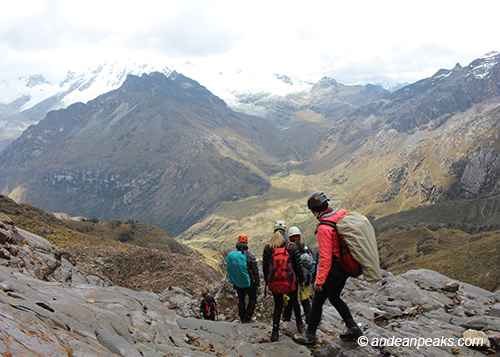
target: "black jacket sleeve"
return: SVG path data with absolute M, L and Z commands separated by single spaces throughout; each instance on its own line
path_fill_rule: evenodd
M 247 258 L 247 269 L 248 269 L 253 282 L 254 282 L 255 286 L 258 287 L 260 286 L 260 282 L 259 271 L 257 261 L 255 255 L 250 251 L 246 251 L 245 254 Z
M 300 253 L 298 249 L 295 244 L 291 242 L 288 248 L 288 251 L 290 256 L 292 260 L 292 264 L 298 281 L 299 281 L 299 283 L 305 282 L 304 271 L 302 261 L 300 258 Z
M 272 257 L 273 250 L 272 249 L 269 245 L 270 244 L 267 244 L 264 249 L 263 253 L 263 257 L 262 261 L 263 269 L 264 281 L 267 282 L 267 277 L 270 264 Z

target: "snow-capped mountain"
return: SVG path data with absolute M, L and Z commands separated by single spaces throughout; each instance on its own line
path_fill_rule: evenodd
M 208 70 L 192 62 L 186 63 L 176 63 L 175 66 L 155 65 L 118 60 L 114 60 L 91 68 L 81 73 L 68 72 L 65 78 L 56 84 L 51 83 L 40 74 L 22 77 L 12 80 L 0 80 L 0 151 L 18 137 L 29 125 L 34 124 L 43 119 L 49 111 L 67 107 L 76 102 L 86 103 L 100 95 L 119 88 L 129 74 L 138 75 L 160 72 L 168 76 L 175 71 L 195 80 L 224 101 L 234 110 L 254 115 L 267 116 L 269 103 L 277 102 L 296 93 L 311 93 L 318 83 L 302 82 L 281 74 L 271 74 L 260 72 L 250 72 L 238 69 Z M 498 52 L 491 52 L 473 62 L 468 66 L 474 69 L 470 75 L 486 77 L 498 59 Z M 406 84 L 379 83 L 376 85 L 393 93 Z M 447 76 L 454 70 L 440 70 L 432 77 Z
M 83 102 L 85 103 L 99 95 L 118 88 L 125 80 L 127 75 L 131 74 L 140 76 L 144 73 L 149 73 L 156 71 L 169 75 L 172 71 L 167 67 L 160 68 L 146 64 L 128 63 L 114 62 L 103 64 L 95 68 L 90 68 L 85 72 L 78 74 L 74 72 L 68 72 L 64 79 L 57 84 L 53 84 L 46 80 L 42 74 L 22 77 L 15 80 L 0 80 L 0 104 L 9 104 L 22 97 L 26 99 L 18 111 L 25 111 L 54 96 L 58 96 L 60 100 L 59 107 L 65 107 L 76 102 Z
M 17 138 L 29 125 L 34 124 L 43 119 L 48 111 L 65 108 L 74 103 L 79 102 L 85 103 L 104 93 L 117 89 L 123 84 L 128 74 L 140 76 L 145 73 L 160 72 L 170 76 L 172 70 L 167 67 L 160 67 L 143 64 L 131 63 L 122 63 L 118 61 L 114 61 L 96 67 L 79 74 L 69 71 L 63 80 L 56 84 L 50 83 L 42 74 L 20 77 L 13 80 L 0 80 L 0 148 L 4 147 Z
M 115 60 L 89 69 L 81 73 L 69 72 L 59 83 L 55 84 L 48 81 L 42 74 L 20 77 L 13 80 L 0 80 L 0 150 L 18 137 L 29 125 L 34 124 L 43 119 L 48 111 L 65 108 L 74 103 L 80 102 L 86 103 L 100 95 L 119 88 L 129 74 L 138 76 L 155 72 L 159 72 L 168 76 L 175 71 L 180 72 L 197 81 L 223 100 L 231 107 L 239 111 L 251 114 L 262 114 L 262 109 L 248 103 L 244 98 L 257 95 L 261 97 L 278 97 L 305 90 L 311 87 L 312 83 L 301 82 L 295 81 L 286 76 L 276 74 L 272 75 L 245 72 L 241 70 L 207 71 L 190 63 L 178 64 L 175 69 L 171 66 L 163 66 Z

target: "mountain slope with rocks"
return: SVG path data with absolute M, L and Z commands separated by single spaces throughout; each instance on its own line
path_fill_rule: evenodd
M 166 77 L 159 73 L 138 77 L 130 76 L 120 89 L 108 93 L 86 104 L 75 104 L 66 109 L 49 113 L 46 119 L 31 127 L 6 150 L 1 153 L 0 164 L 3 174 L 1 180 L 2 191 L 19 201 L 27 202 L 51 211 L 62 211 L 73 215 L 82 214 L 107 220 L 113 218 L 127 220 L 131 218 L 148 223 L 154 223 L 172 234 L 178 233 L 215 209 L 221 201 L 232 200 L 261 193 L 269 186 L 267 174 L 280 167 L 277 157 L 291 157 L 285 141 L 279 139 L 276 129 L 265 120 L 232 112 L 223 102 L 197 83 L 181 75 Z
M 219 314 L 219 322 L 197 319 L 199 300 L 179 287 L 168 288 L 159 293 L 129 289 L 108 284 L 96 276 L 83 271 L 68 261 L 70 257 L 41 237 L 15 227 L 11 219 L 2 214 L 0 218 L 0 233 L 2 253 L 0 257 L 0 301 L 2 312 L 0 317 L 1 353 L 7 355 L 41 354 L 45 355 L 160 356 L 168 354 L 198 356 L 213 355 L 236 356 L 311 356 L 353 356 L 403 354 L 407 356 L 436 355 L 481 355 L 498 351 L 500 330 L 500 296 L 427 270 L 414 270 L 398 276 L 385 272 L 383 282 L 370 284 L 361 279 L 349 279 L 344 296 L 365 334 L 365 339 L 359 343 L 342 341 L 337 337 L 343 328 L 340 317 L 328 303 L 325 307 L 319 334 L 319 343 L 309 349 L 294 343 L 289 336 L 295 332 L 288 323 L 282 323 L 280 341 L 269 343 L 270 321 L 260 321 L 244 324 L 226 319 L 224 311 Z M 235 305 L 235 296 L 227 293 L 232 288 L 224 280 L 213 286 L 211 291 L 222 306 L 224 300 L 230 297 Z
M 488 54 L 463 68 L 458 66 L 451 70 L 443 70 L 431 77 L 408 86 L 354 111 L 334 125 L 317 152 L 317 158 L 308 164 L 309 171 L 322 173 L 327 186 L 344 198 L 349 206 L 355 207 L 376 218 L 419 206 L 433 204 L 439 201 L 490 197 L 499 194 L 499 144 L 498 129 L 500 121 L 500 52 Z

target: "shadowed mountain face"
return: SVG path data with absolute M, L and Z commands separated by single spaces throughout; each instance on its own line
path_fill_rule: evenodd
M 197 83 L 180 75 L 173 75 L 168 78 L 158 72 L 140 77 L 130 76 L 120 89 L 110 92 L 86 104 L 75 104 L 66 109 L 49 113 L 45 120 L 30 128 L 2 154 L 0 161 L 2 191 L 20 200 L 40 206 L 52 211 L 63 211 L 75 215 L 83 214 L 91 217 L 128 219 L 133 218 L 145 222 L 153 222 L 175 235 L 215 209 L 218 203 L 261 193 L 270 186 L 266 174 L 276 169 L 276 155 L 288 157 L 287 145 L 281 141 L 277 132 L 268 122 L 261 119 L 237 114 L 226 107 L 225 103 Z

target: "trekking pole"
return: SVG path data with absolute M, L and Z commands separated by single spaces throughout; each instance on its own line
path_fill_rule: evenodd
M 320 259 L 319 251 L 316 256 L 316 259 L 315 266 L 313 279 L 315 280 L 315 278 L 317 274 L 319 263 L 319 257 Z
M 319 264 L 320 255 L 318 250 L 316 255 L 316 259 L 315 264 L 314 274 L 312 278 L 310 283 L 311 285 L 311 295 L 314 296 L 316 292 L 314 288 L 314 285 L 318 270 Z

